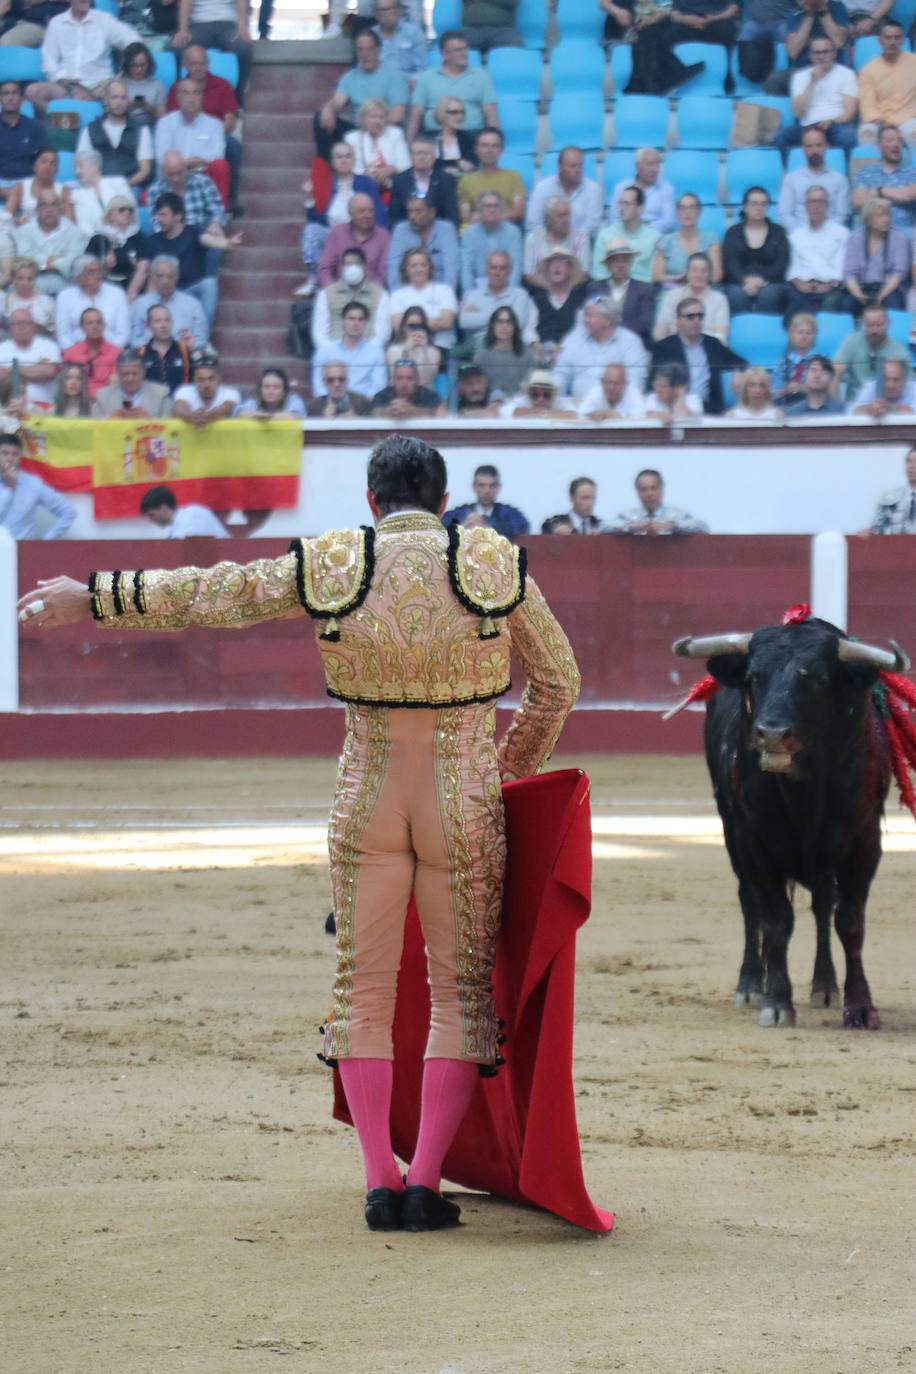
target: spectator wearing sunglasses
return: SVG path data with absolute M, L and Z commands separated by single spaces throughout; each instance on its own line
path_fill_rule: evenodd
M 702 399 L 704 413 L 719 415 L 724 411 L 723 371 L 748 367 L 747 361 L 735 353 L 715 337 L 704 332 L 705 310 L 699 298 L 689 297 L 681 301 L 677 308 L 677 332 L 653 345 L 651 352 L 652 364 L 680 363 L 687 368 L 689 379 L 688 391 Z

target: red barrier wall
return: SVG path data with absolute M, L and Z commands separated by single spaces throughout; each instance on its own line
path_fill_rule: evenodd
M 309 622 L 279 621 L 238 631 L 191 629 L 180 634 L 119 632 L 87 624 L 45 635 L 32 631 L 20 637 L 20 702 L 25 714 L 0 719 L 0 746 L 6 757 L 267 753 L 337 753 L 340 737 L 340 708 L 329 707 Z M 681 634 L 750 628 L 775 621 L 783 608 L 808 597 L 810 543 L 804 536 L 713 536 L 690 539 L 562 539 L 529 537 L 529 568 L 569 633 L 583 673 L 581 708 L 570 721 L 560 747 L 570 750 L 692 750 L 699 747 L 699 720 L 693 713 L 662 726 L 656 709 L 678 700 L 702 668 L 673 658 L 670 643 Z M 19 547 L 20 587 L 63 571 L 82 579 L 94 566 L 130 568 L 153 558 L 158 566 L 209 565 L 221 557 L 245 561 L 285 551 L 275 540 L 21 543 Z M 916 656 L 916 608 L 912 576 L 916 546 L 910 539 L 850 540 L 850 631 L 880 643 L 893 636 Z M 308 709 L 263 710 L 269 706 Z

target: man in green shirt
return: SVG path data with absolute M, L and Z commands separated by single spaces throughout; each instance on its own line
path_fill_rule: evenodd
M 866 383 L 878 380 L 878 362 L 901 361 L 910 363 L 907 347 L 887 335 L 888 315 L 882 306 L 867 306 L 863 312 L 862 329 L 855 331 L 844 339 L 834 357 L 838 391 L 843 387 L 847 401 L 852 400 Z
M 508 46 L 524 47 L 522 38 L 514 23 L 518 0 L 464 0 L 462 7 L 462 29 L 471 47 L 486 52 L 493 47 Z
M 406 133 L 408 144 L 421 126 L 432 132 L 440 131 L 433 114 L 439 101 L 444 96 L 457 97 L 464 103 L 465 111 L 462 128 L 474 130 L 499 127 L 495 88 L 489 74 L 481 68 L 469 67 L 468 58 L 469 44 L 461 30 L 445 30 L 438 38 L 442 64 L 421 74 L 413 90 Z
M 484 129 L 478 135 L 474 146 L 479 165 L 476 170 L 461 177 L 458 184 L 457 193 L 462 223 L 467 223 L 477 217 L 474 208 L 479 197 L 486 191 L 495 191 L 502 199 L 505 219 L 517 223 L 523 222 L 526 205 L 526 190 L 523 180 L 516 170 L 499 168 L 499 160 L 504 147 L 504 137 L 499 129 Z

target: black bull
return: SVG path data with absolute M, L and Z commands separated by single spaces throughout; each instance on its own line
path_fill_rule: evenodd
M 708 701 L 705 731 L 706 757 L 744 917 L 745 948 L 736 991 L 736 1005 L 760 1002 L 760 1025 L 794 1024 L 796 1018 L 786 958 L 794 921 L 792 894 L 796 882 L 810 890 L 817 933 L 811 1004 L 828 1006 L 839 997 L 829 941 L 832 916 L 846 956 L 843 1025 L 859 1029 L 880 1026 L 862 963 L 867 895 L 881 856 L 881 822 L 891 771 L 887 740 L 870 692 L 881 668 L 905 672 L 908 662 L 895 644 L 893 653 L 851 640 L 826 621 L 810 619 L 801 623 L 761 628 L 756 633 L 681 640 L 673 648 L 681 656 L 707 659 L 708 669 L 724 687 Z

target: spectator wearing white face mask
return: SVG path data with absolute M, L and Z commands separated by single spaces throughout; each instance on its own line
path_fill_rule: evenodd
M 318 292 L 315 300 L 312 324 L 312 338 L 316 348 L 340 338 L 343 331 L 342 319 L 344 308 L 355 300 L 366 306 L 369 316 L 364 337 L 384 346 L 390 336 L 390 318 L 389 295 L 380 284 L 369 279 L 366 273 L 366 258 L 361 249 L 354 247 L 345 251 L 342 257 L 340 278 Z

